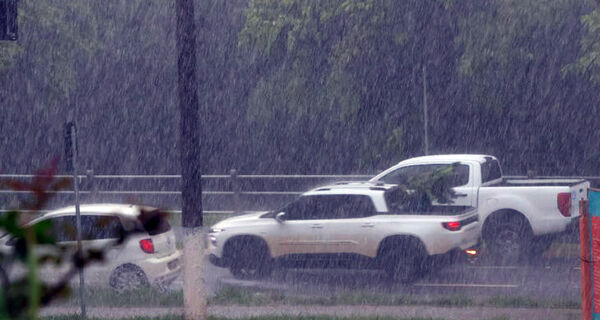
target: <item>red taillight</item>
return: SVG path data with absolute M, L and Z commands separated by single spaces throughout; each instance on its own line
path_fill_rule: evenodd
M 153 239 L 144 239 L 140 240 L 140 249 L 146 253 L 154 253 L 154 246 L 152 240 Z
M 442 226 L 446 229 L 452 231 L 457 231 L 461 229 L 461 223 L 458 221 L 453 221 L 449 222 L 446 222 L 442 223 Z
M 566 217 L 570 217 L 571 215 L 570 211 L 571 203 L 571 194 L 569 193 L 559 193 L 557 196 L 557 204 L 558 208 L 562 215 Z

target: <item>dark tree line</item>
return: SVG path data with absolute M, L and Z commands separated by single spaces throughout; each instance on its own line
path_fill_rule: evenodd
M 203 128 L 203 173 L 225 173 L 235 167 L 242 173 L 373 173 L 403 159 L 424 154 L 423 113 L 424 81 L 427 87 L 430 153 L 487 153 L 499 157 L 508 173 L 521 174 L 529 170 L 552 175 L 596 175 L 600 166 L 600 140 L 597 132 L 600 96 L 600 11 L 595 1 L 563 0 L 403 0 L 243 0 L 227 1 L 196 1 L 199 49 L 198 60 L 200 111 Z M 30 172 L 62 151 L 62 123 L 78 109 L 83 166 L 101 173 L 179 173 L 176 51 L 174 5 L 167 1 L 113 1 L 107 2 L 63 0 L 50 3 L 22 0 L 19 7 L 20 42 L 0 44 L 0 170 L 4 172 Z

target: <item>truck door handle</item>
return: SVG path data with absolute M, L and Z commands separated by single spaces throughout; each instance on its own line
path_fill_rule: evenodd
M 320 224 L 313 224 L 311 227 L 311 228 L 316 229 L 321 229 L 324 227 Z
M 458 197 L 467 197 L 467 194 L 463 193 L 456 193 L 455 196 Z
M 375 226 L 375 224 L 373 223 L 365 223 L 361 225 L 361 227 L 366 228 L 371 228 Z

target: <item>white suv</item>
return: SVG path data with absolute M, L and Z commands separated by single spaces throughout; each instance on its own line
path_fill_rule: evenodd
M 399 187 L 392 185 L 361 182 L 336 184 L 315 189 L 305 193 L 287 206 L 275 211 L 244 215 L 227 219 L 216 224 L 210 230 L 209 258 L 214 265 L 229 268 L 234 276 L 240 278 L 256 278 L 269 275 L 274 266 L 315 268 L 330 267 L 376 268 L 385 270 L 395 281 L 408 282 L 415 280 L 426 268 L 431 259 L 467 249 L 478 244 L 480 225 L 477 212 L 474 208 L 462 206 L 432 206 L 426 211 L 418 212 L 395 200 Z
M 80 206 L 82 234 L 82 247 L 87 248 L 93 248 L 98 249 L 109 248 L 105 253 L 105 261 L 101 263 L 95 263 L 85 268 L 85 278 L 87 283 L 101 283 L 108 284 L 118 291 L 153 285 L 162 291 L 181 273 L 181 252 L 177 250 L 174 233 L 166 220 L 162 220 L 158 226 L 150 232 L 144 229 L 142 223 L 138 220 L 141 210 L 152 211 L 153 208 L 122 204 L 91 204 Z M 76 248 L 75 207 L 67 207 L 47 213 L 27 224 L 32 225 L 48 220 L 52 221 L 52 233 L 59 245 Z M 57 267 L 48 267 L 41 270 L 42 278 L 51 281 L 69 269 L 67 263 Z M 10 250 L 14 242 L 11 238 L 6 237 L 1 239 L 2 250 Z M 132 232 L 121 245 L 113 246 L 123 231 Z

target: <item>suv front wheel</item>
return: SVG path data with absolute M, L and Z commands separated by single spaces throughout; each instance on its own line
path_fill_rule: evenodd
M 238 279 L 261 279 L 270 276 L 273 270 L 273 265 L 267 245 L 263 240 L 252 237 L 242 237 L 244 238 L 234 239 L 229 242 L 226 247 L 226 255 L 229 262 L 229 269 L 233 276 Z

